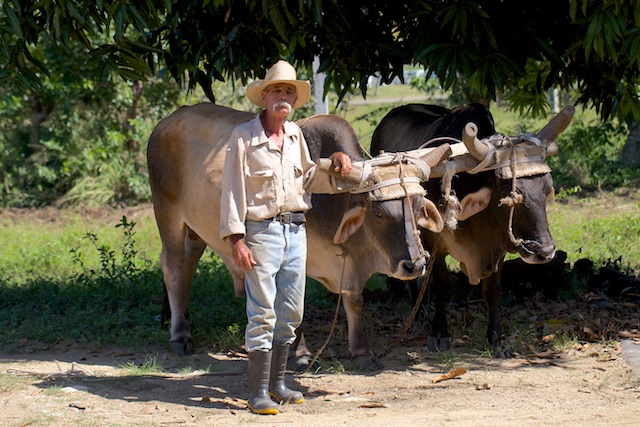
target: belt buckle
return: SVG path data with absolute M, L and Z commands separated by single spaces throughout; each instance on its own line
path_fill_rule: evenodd
M 292 221 L 292 216 L 293 216 L 292 212 L 284 212 L 279 214 L 279 220 L 281 224 L 290 224 Z

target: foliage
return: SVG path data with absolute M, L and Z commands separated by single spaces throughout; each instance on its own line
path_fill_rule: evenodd
M 633 185 L 637 185 L 640 175 L 636 169 L 624 165 L 619 160 L 619 156 L 628 136 L 628 128 L 625 123 L 620 124 L 613 121 L 594 123 L 586 123 L 582 121 L 575 121 L 558 139 L 559 151 L 557 155 L 550 157 L 548 161 L 553 170 L 554 184 L 561 194 L 578 187 L 584 190 L 592 190 Z
M 131 202 L 149 199 L 149 191 L 143 158 L 147 139 L 158 120 L 174 109 L 179 98 L 178 88 L 172 84 L 153 79 L 146 83 L 139 98 L 135 96 L 133 85 L 123 81 L 93 81 L 86 65 L 89 60 L 86 51 L 77 44 L 58 46 L 50 40 L 43 40 L 36 51 L 51 71 L 51 76 L 41 76 L 42 82 L 36 89 L 16 87 L 0 89 L 0 167 L 3 179 L 0 185 L 0 204 L 7 206 L 39 206 L 56 202 L 63 204 L 80 203 L 100 205 L 126 200 Z
M 0 12 L 0 35 L 2 39 L 0 85 L 15 85 L 22 88 L 38 87 L 42 81 L 38 74 L 46 73 L 50 68 L 36 53 L 42 37 L 47 35 L 64 47 L 78 41 L 90 51 L 89 67 L 97 80 L 105 81 L 112 73 L 130 81 L 169 73 L 181 87 L 201 87 L 210 99 L 215 99 L 211 81 L 240 81 L 244 86 L 250 79 L 262 76 L 266 68 L 281 57 L 309 70 L 314 58 L 320 57 L 320 71 L 326 73 L 325 93 L 332 87 L 341 99 L 358 88 L 366 96 L 368 76 L 378 75 L 385 84 L 402 75 L 404 64 L 420 64 L 430 77 L 434 73 L 446 90 L 461 77 L 487 99 L 510 91 L 518 110 L 532 106 L 535 113 L 543 113 L 545 91 L 553 87 L 568 89 L 575 85 L 580 93 L 579 103 L 593 105 L 603 118 L 632 115 L 640 119 L 640 104 L 637 87 L 640 70 L 640 3 L 626 0 L 510 1 L 473 0 L 415 1 L 352 0 L 347 2 L 312 0 L 240 0 L 232 2 L 221 0 L 150 1 L 138 2 L 73 0 L 62 2 L 5 2 Z

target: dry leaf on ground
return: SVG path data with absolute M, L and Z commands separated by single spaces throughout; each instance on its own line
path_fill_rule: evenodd
M 451 370 L 446 374 L 442 375 L 439 377 L 433 380 L 433 383 L 437 383 L 443 381 L 453 379 L 462 375 L 466 373 L 466 369 L 462 368 L 456 368 Z

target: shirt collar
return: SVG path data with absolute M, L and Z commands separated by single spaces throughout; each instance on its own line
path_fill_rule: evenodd
M 253 120 L 252 127 L 252 134 L 257 136 L 252 138 L 251 143 L 252 146 L 257 146 L 268 143 L 269 141 L 266 135 L 260 119 L 260 114 L 259 112 Z M 294 143 L 298 142 L 299 135 L 297 131 L 297 126 L 292 122 L 287 119 L 284 123 L 284 137 L 285 142 L 290 141 Z

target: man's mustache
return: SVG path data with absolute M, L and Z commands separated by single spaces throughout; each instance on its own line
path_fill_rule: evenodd
M 289 111 L 292 110 L 292 105 L 286 101 L 278 101 L 273 105 L 272 110 L 276 110 L 283 106 L 286 106 Z

